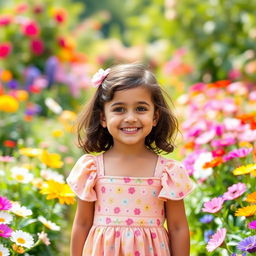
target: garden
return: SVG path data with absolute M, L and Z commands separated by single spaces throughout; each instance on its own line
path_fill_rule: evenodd
M 174 153 L 166 156 L 182 161 L 195 185 L 195 190 L 185 200 L 190 230 L 192 256 L 210 255 L 222 256 L 256 255 L 256 61 L 256 10 L 252 0 L 216 0 L 206 1 L 190 0 L 178 1 L 174 0 L 126 1 L 107 0 L 101 3 L 93 0 L 46 0 L 30 1 L 14 0 L 0 2 L 0 256 L 15 256 L 20 255 L 33 256 L 70 255 L 68 246 L 76 202 L 75 196 L 66 182 L 66 177 L 76 161 L 83 153 L 77 148 L 74 127 L 79 111 L 95 90 L 91 82 L 91 77 L 100 68 L 106 69 L 113 64 L 139 62 L 146 64 L 156 75 L 161 85 L 172 98 L 174 111 L 180 121 L 180 129 Z

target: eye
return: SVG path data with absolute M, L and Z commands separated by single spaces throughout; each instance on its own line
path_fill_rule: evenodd
M 138 106 L 136 109 L 136 111 L 140 112 L 144 112 L 147 111 L 147 108 L 143 106 Z
M 112 110 L 113 112 L 117 112 L 121 113 L 125 111 L 124 107 L 117 107 Z

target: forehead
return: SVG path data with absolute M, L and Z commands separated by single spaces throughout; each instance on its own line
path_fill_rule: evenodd
M 117 91 L 114 94 L 114 96 L 111 102 L 117 102 L 130 103 L 134 103 L 142 101 L 145 101 L 150 104 L 150 103 L 153 104 L 151 92 L 147 88 L 139 86 L 139 87 L 134 88 L 125 90 Z

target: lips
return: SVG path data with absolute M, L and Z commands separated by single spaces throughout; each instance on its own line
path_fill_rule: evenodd
M 141 128 L 135 127 L 124 127 L 126 128 L 121 128 L 122 131 L 130 132 L 134 132 L 140 129 Z

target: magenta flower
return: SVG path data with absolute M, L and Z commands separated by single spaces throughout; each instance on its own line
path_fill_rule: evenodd
M 43 52 L 45 47 L 44 46 L 44 42 L 42 40 L 38 39 L 32 39 L 31 43 L 30 44 L 31 51 L 36 55 L 41 55 Z
M 133 194 L 135 193 L 135 188 L 134 187 L 131 187 L 128 189 L 128 193 Z
M 119 207 L 115 207 L 114 209 L 114 213 L 117 214 L 121 211 Z
M 211 143 L 212 147 L 222 147 L 232 145 L 235 143 L 235 139 L 231 137 L 230 138 L 218 139 L 212 141 Z
M 22 29 L 23 34 L 29 36 L 35 36 L 39 34 L 40 30 L 36 22 L 32 21 L 28 21 L 27 23 L 23 24 Z
M 139 215 L 141 212 L 139 208 L 135 208 L 134 210 L 134 214 L 137 215 Z
M 4 43 L 0 43 L 0 58 L 5 58 L 10 54 L 12 50 L 12 46 L 11 43 L 7 42 L 2 42 Z
M 241 158 L 246 156 L 251 153 L 252 149 L 253 148 L 238 148 L 240 149 L 235 149 L 231 151 L 227 154 L 224 157 L 223 155 L 223 160 L 226 161 L 228 161 L 234 158 Z
M 222 207 L 224 201 L 223 198 L 219 197 L 218 198 L 214 198 L 209 201 L 205 202 L 204 204 L 204 208 L 201 210 L 204 212 L 215 213 L 219 211 Z
M 214 250 L 220 246 L 221 246 L 224 241 L 226 234 L 226 230 L 225 228 L 221 228 L 223 229 L 219 229 L 215 234 L 214 233 L 208 242 L 207 246 L 206 247 L 207 251 L 210 252 L 214 251 Z
M 130 218 L 129 217 L 126 221 L 126 223 L 128 226 L 132 224 L 133 224 L 134 221 Z
M 0 210 L 9 210 L 12 206 L 11 202 L 5 197 L 1 197 L 0 195 Z
M 0 224 L 0 237 L 4 237 L 7 238 L 11 236 L 13 230 L 7 225 L 5 224 Z
M 256 229 L 256 220 L 253 221 L 248 224 L 248 228 L 252 229 Z
M 243 183 L 238 183 L 236 184 L 231 185 L 233 186 L 228 187 L 228 191 L 223 195 L 224 200 L 232 200 L 239 197 L 240 196 L 246 191 L 246 185 Z

